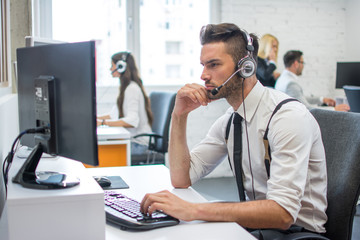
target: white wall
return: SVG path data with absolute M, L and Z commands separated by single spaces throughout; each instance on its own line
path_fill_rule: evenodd
M 343 91 L 335 91 L 336 62 L 339 61 L 347 60 L 347 53 L 352 52 L 354 60 L 360 61 L 360 51 L 353 51 L 347 47 L 354 45 L 359 45 L 359 41 L 352 41 L 346 48 L 346 34 L 352 35 L 352 32 L 359 32 L 358 25 L 347 28 L 349 21 L 347 17 L 351 10 L 357 18 L 359 24 L 359 15 L 360 9 L 358 0 L 349 0 L 347 5 L 345 0 L 274 0 L 270 1 L 266 0 L 257 0 L 253 1 L 243 0 L 223 0 L 221 12 L 223 22 L 233 22 L 250 32 L 255 32 L 260 38 L 263 34 L 270 33 L 276 36 L 280 41 L 279 47 L 278 70 L 284 70 L 282 58 L 286 51 L 293 49 L 297 49 L 303 51 L 306 64 L 303 73 L 303 85 L 307 93 L 317 95 L 334 97 L 339 94 L 344 95 Z
M 2 165 L 2 162 L 10 150 L 12 144 L 19 132 L 18 110 L 17 94 L 10 94 L 0 98 L 0 162 Z
M 360 1 L 358 0 L 347 0 L 346 3 L 346 32 L 345 37 L 346 41 L 345 52 L 345 60 L 348 61 L 360 61 L 360 32 L 359 28 L 360 20 Z

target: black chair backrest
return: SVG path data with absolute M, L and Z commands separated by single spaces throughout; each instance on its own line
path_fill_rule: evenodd
M 351 113 L 352 112 L 356 112 L 360 113 L 360 87 L 358 86 L 352 86 L 345 85 L 343 88 L 345 92 L 350 108 Z
M 324 235 L 330 239 L 351 239 L 352 232 L 353 220 L 356 210 L 356 205 L 359 198 L 360 190 L 360 113 L 355 113 L 339 112 L 317 109 L 312 109 L 311 112 L 319 124 L 326 154 L 328 181 L 328 189 L 327 193 L 328 205 L 327 212 L 328 220 L 325 226 L 327 233 Z
M 175 101 L 176 93 L 172 92 L 151 92 L 149 97 L 150 99 L 153 116 L 152 131 L 157 134 L 163 136 L 163 139 L 158 139 L 154 150 L 158 152 L 164 153 L 168 151 L 169 133 L 169 129 L 172 111 L 174 107 Z

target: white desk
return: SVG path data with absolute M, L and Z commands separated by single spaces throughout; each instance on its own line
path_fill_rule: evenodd
M 25 188 L 18 184 L 12 183 L 12 178 L 18 171 L 24 162 L 26 160 L 15 157 L 9 173 L 8 193 L 5 210 L 0 221 L 0 240 L 22 240 L 27 239 L 46 240 L 50 239 L 55 240 L 78 240 L 82 239 L 93 240 L 101 240 L 105 238 L 105 228 L 104 197 L 102 189 L 86 171 L 84 167 L 80 162 L 60 157 L 50 158 L 42 158 L 38 166 L 37 170 L 50 171 L 56 171 L 76 175 L 80 180 L 80 184 L 72 188 L 48 190 L 32 189 Z
M 99 126 L 97 129 L 98 144 L 99 150 L 99 167 L 122 166 L 131 166 L 131 151 L 130 132 L 125 128 L 121 127 L 117 127 Z
M 99 126 L 97 129 L 98 141 L 102 141 L 118 139 L 130 139 L 130 133 L 126 128 L 120 127 L 113 127 L 103 126 Z
M 239 240 L 256 239 L 236 223 L 214 223 L 199 221 L 182 222 L 178 225 L 170 227 L 156 229 L 148 231 L 133 232 L 129 231 L 124 231 L 110 225 L 106 225 L 106 240 L 138 239 L 141 240 L 145 239 L 164 240 L 203 239 L 233 239 Z M 184 189 L 174 189 L 170 182 L 169 170 L 164 165 L 149 165 L 145 166 L 124 167 L 102 168 L 94 168 L 85 170 L 90 174 L 94 176 L 104 175 L 107 176 L 121 176 L 124 181 L 129 185 L 130 189 L 122 189 L 116 190 L 140 201 L 146 193 L 157 192 L 163 190 L 168 190 L 174 193 L 183 199 L 193 202 L 206 202 L 206 199 L 204 198 L 192 188 Z
M 161 240 L 222 239 L 251 240 L 256 239 L 236 223 L 212 223 L 200 221 L 182 222 L 178 225 L 146 231 L 124 231 L 119 228 L 105 224 L 104 202 L 102 190 L 91 176 L 99 175 L 114 176 L 121 176 L 131 188 L 116 190 L 140 201 L 146 193 L 156 192 L 167 189 L 184 199 L 193 202 L 207 202 L 204 198 L 192 188 L 184 189 L 175 189 L 171 186 L 169 171 L 164 165 L 154 165 L 127 167 L 93 168 L 85 169 L 83 165 L 78 162 L 62 158 L 47 158 L 40 161 L 39 170 L 46 170 L 61 171 L 67 173 L 75 173 L 80 177 L 81 183 L 77 187 L 59 190 L 41 190 L 27 189 L 17 184 L 9 183 L 7 205 L 0 221 L 0 240 L 21 240 L 26 239 L 49 240 L 47 239 L 58 240 L 62 239 L 73 240 L 85 239 L 90 240 L 131 240 L 136 239 L 141 240 L 148 239 Z M 10 178 L 15 175 L 23 161 L 15 158 L 10 173 Z

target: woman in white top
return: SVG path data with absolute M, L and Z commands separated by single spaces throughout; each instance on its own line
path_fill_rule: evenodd
M 117 106 L 114 106 L 112 111 L 108 114 L 98 117 L 97 121 L 98 125 L 102 125 L 124 127 L 128 129 L 132 136 L 143 133 L 152 133 L 151 126 L 153 118 L 151 112 L 150 101 L 144 89 L 134 58 L 130 52 L 120 52 L 112 56 L 111 67 L 110 69 L 113 77 L 119 77 L 120 81 L 120 88 L 119 95 L 117 99 Z M 132 140 L 131 147 L 131 151 L 132 155 L 141 154 L 147 150 L 148 144 L 148 137 L 140 137 Z

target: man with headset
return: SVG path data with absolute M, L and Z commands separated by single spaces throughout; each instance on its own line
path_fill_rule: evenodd
M 257 37 L 239 29 L 236 25 L 223 23 L 216 25 L 209 24 L 201 29 L 200 36 L 202 47 L 200 61 L 204 67 L 201 78 L 205 82 L 205 86 L 197 84 L 187 84 L 178 91 L 172 117 L 172 124 L 170 136 L 169 153 L 171 180 L 174 187 L 186 188 L 210 172 L 228 155 L 230 164 L 237 180 L 241 202 L 227 203 L 189 203 L 166 191 L 146 195 L 141 204 L 141 212 L 150 214 L 156 210 L 160 210 L 179 219 L 187 221 L 196 220 L 236 222 L 250 231 L 257 237 L 272 239 L 279 235 L 287 234 L 291 231 L 308 231 L 320 233 L 325 232 L 324 225 L 327 219 L 325 211 L 327 206 L 326 194 L 327 188 L 327 179 L 324 149 L 318 124 L 306 107 L 298 101 L 281 102 L 290 98 L 283 93 L 262 86 L 255 76 L 258 45 Z M 186 141 L 186 126 L 188 113 L 201 106 L 205 106 L 214 100 L 225 98 L 231 106 L 226 113 L 215 122 L 204 139 L 189 153 Z M 241 135 L 234 132 L 238 125 L 243 129 Z M 270 151 L 264 146 L 266 133 Z M 282 107 L 272 117 L 276 106 Z M 243 146 L 238 155 L 238 145 Z M 270 159 L 265 160 L 267 154 L 271 155 Z M 246 196 L 242 193 L 245 189 Z

